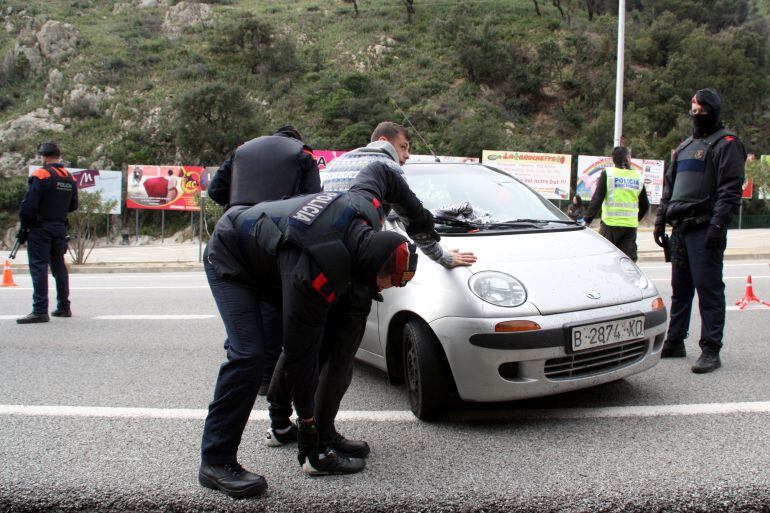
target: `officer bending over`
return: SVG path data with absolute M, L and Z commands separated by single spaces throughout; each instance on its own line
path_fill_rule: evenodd
M 20 219 L 21 229 L 18 237 L 21 242 L 27 242 L 29 269 L 33 285 L 33 312 L 26 316 L 16 320 L 20 324 L 41 323 L 50 321 L 48 311 L 48 267 L 55 278 L 57 293 L 57 308 L 50 314 L 59 317 L 71 317 L 68 272 L 64 258 L 67 248 L 67 213 L 75 211 L 78 207 L 77 185 L 75 180 L 62 164 L 60 147 L 54 142 L 44 142 L 38 148 L 38 153 L 42 158 L 43 166 L 32 173 L 28 181 L 29 187 L 20 207 Z
M 315 420 L 315 394 L 318 381 L 318 353 L 328 311 L 352 284 L 366 286 L 374 293 L 384 288 L 405 285 L 416 271 L 416 250 L 400 234 L 379 231 L 384 221 L 383 201 L 398 202 L 415 218 L 433 219 L 401 179 L 378 168 L 372 168 L 370 187 L 354 187 L 347 193 L 319 193 L 247 207 L 232 207 L 219 221 L 206 249 L 204 268 L 228 336 L 227 361 L 221 366 L 205 425 L 201 444 L 202 460 L 199 475 L 200 485 L 221 490 L 232 497 L 249 497 L 260 493 L 268 487 L 264 478 L 243 469 L 237 462 L 237 450 L 256 397 L 264 364 L 264 348 L 267 342 L 260 309 L 261 301 L 268 301 L 281 308 L 286 382 L 299 417 L 298 454 L 303 471 L 312 475 L 358 472 L 364 468 L 366 460 L 339 456 L 332 450 L 321 450 Z
M 335 421 L 342 400 L 352 381 L 355 356 L 363 337 L 372 301 L 370 292 L 364 287 L 352 285 L 331 310 L 327 319 L 320 355 L 321 374 L 316 396 L 316 416 L 322 446 L 333 449 L 338 453 L 353 457 L 367 457 L 371 451 L 367 441 L 349 440 L 336 430 Z M 358 188 L 368 189 L 382 197 L 384 188 L 390 183 L 406 187 L 401 167 L 409 157 L 409 136 L 404 126 L 391 122 L 381 122 L 373 131 L 370 144 L 347 153 L 333 160 L 325 172 L 324 191 L 347 192 L 355 183 Z M 424 219 L 409 217 L 416 214 L 423 216 L 424 210 L 406 210 L 399 205 L 394 205 L 419 249 L 427 256 L 447 268 L 472 265 L 477 259 L 471 252 L 447 251 L 437 242 L 440 238 L 433 228 L 432 218 Z M 276 447 L 295 442 L 298 430 L 291 421 L 292 407 L 282 373 L 283 360 L 279 360 L 268 394 L 271 423 L 266 440 L 268 446 Z M 370 166 L 376 166 L 378 173 L 361 173 Z
M 241 145 L 222 164 L 213 178 L 207 192 L 209 197 L 219 204 L 226 207 L 241 205 L 252 206 L 263 201 L 272 201 L 300 194 L 321 192 L 319 169 L 310 146 L 304 143 L 300 132 L 292 125 L 284 125 L 272 135 L 257 137 Z M 260 388 L 259 395 L 266 395 L 272 374 L 281 351 L 280 330 L 281 314 L 266 302 L 261 305 L 264 326 L 273 344 L 265 349 L 265 370 Z

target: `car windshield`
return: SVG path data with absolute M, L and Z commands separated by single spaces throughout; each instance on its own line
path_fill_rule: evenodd
M 556 207 L 519 181 L 504 172 L 476 164 L 455 164 L 427 163 L 407 165 L 404 168 L 409 185 L 427 209 L 432 211 L 438 224 L 446 231 L 465 231 L 476 228 L 485 230 L 502 229 L 556 229 L 575 224 Z

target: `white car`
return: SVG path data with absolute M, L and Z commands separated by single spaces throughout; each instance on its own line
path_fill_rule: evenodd
M 404 166 L 407 182 L 424 204 L 437 215 L 437 226 L 444 248 L 475 252 L 479 260 L 474 265 L 448 270 L 421 254 L 415 278 L 406 287 L 383 290 L 384 302 L 374 302 L 357 358 L 387 372 L 392 383 L 406 383 L 412 412 L 423 420 L 440 415 L 453 396 L 473 403 L 516 400 L 565 392 L 611 382 L 649 369 L 659 362 L 668 314 L 655 286 L 629 258 L 598 234 L 570 220 L 551 203 L 509 174 L 481 164 L 420 163 Z M 388 229 L 401 230 L 400 223 L 388 221 Z M 455 215 L 438 210 L 450 206 Z

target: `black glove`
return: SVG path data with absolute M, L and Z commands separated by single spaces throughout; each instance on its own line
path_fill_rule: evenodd
M 664 239 L 665 233 L 665 224 L 655 224 L 653 234 L 655 243 L 661 248 L 665 248 L 667 244 Z
M 16 237 L 16 238 L 19 242 L 19 244 L 23 244 L 28 240 L 29 234 L 30 229 L 22 229 L 17 232 Z
M 710 224 L 707 230 L 705 238 L 705 247 L 708 249 L 713 249 L 720 248 L 724 239 L 723 229 L 719 225 Z

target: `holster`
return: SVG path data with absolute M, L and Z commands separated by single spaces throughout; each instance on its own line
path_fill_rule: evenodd
M 671 262 L 671 257 L 670 238 L 668 234 L 664 234 L 662 238 L 663 242 L 664 261 L 668 263 L 669 262 Z

